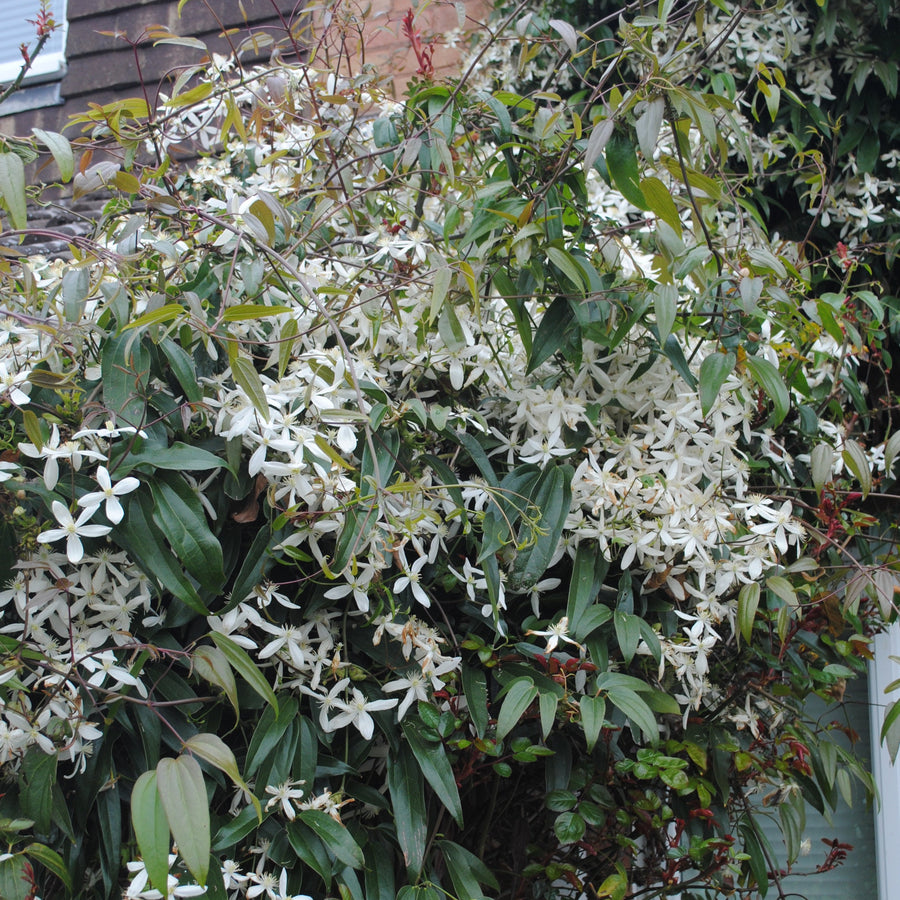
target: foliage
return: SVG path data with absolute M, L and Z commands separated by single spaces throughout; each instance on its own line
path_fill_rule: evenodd
M 686 7 L 665 3 L 596 40 L 556 17 L 541 32 L 513 9 L 459 83 L 413 82 L 404 103 L 388 100 L 370 74 L 325 70 L 325 63 L 248 69 L 220 59 L 183 69 L 156 110 L 129 99 L 85 112 L 82 142 L 42 132 L 0 154 L 0 189 L 12 228 L 27 216 L 23 155 L 49 151 L 77 195 L 104 186 L 111 192 L 91 241 L 74 243 L 66 261 L 3 254 L 2 404 L 4 570 L 0 758 L 9 782 L 0 806 L 10 851 L 0 863 L 3 897 L 45 895 L 155 897 L 336 897 L 373 900 L 662 895 L 675 884 L 683 896 L 718 896 L 733 889 L 764 894 L 780 877 L 748 797 L 761 788 L 777 797 L 790 861 L 799 855 L 805 801 L 826 811 L 869 775 L 835 739 L 837 726 L 805 721 L 801 704 L 812 693 L 835 696 L 863 666 L 871 636 L 892 615 L 897 561 L 890 542 L 873 543 L 880 494 L 890 493 L 899 441 L 864 378 L 880 366 L 892 308 L 855 278 L 869 264 L 862 248 L 808 255 L 808 244 L 767 237 L 754 189 L 761 159 L 744 126 L 749 96 L 732 81 L 696 83 L 696 54 L 715 55 Z M 537 52 L 562 60 L 536 91 L 521 90 Z M 554 83 L 570 66 L 585 77 L 585 92 Z M 203 156 L 177 169 L 169 154 L 191 145 Z M 519 64 L 508 84 L 492 56 Z

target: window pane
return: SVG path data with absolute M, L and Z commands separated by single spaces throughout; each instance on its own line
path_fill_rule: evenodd
M 840 866 L 826 873 L 805 876 L 793 875 L 782 879 L 782 889 L 793 896 L 806 896 L 820 900 L 853 900 L 857 898 L 876 898 L 878 894 L 873 810 L 866 805 L 864 792 L 857 780 L 853 777 L 853 806 L 848 808 L 841 800 L 830 824 L 813 808 L 807 805 L 807 826 L 804 837 L 810 839 L 810 853 L 797 859 L 793 867 L 794 872 L 812 873 L 824 861 L 829 849 L 823 841 L 839 840 L 854 847 Z M 857 757 L 866 767 L 870 766 L 871 748 L 867 685 L 865 678 L 856 678 L 848 682 L 843 704 L 827 705 L 817 697 L 807 703 L 806 712 L 824 724 L 836 721 L 853 729 L 860 738 L 853 746 L 837 729 L 831 732 L 833 738 Z M 759 820 L 782 867 L 785 863 L 785 847 L 776 823 L 760 815 Z M 777 819 L 778 810 L 772 807 L 771 811 Z M 775 891 L 774 886 L 770 886 L 770 897 Z
M 15 13 L 5 12 L 2 19 L 3 27 L 0 31 L 0 83 L 9 82 L 17 76 L 24 61 L 19 47 L 24 43 L 32 50 L 37 41 L 35 26 L 27 20 L 35 20 L 40 10 L 40 0 L 15 0 Z M 50 6 L 53 16 L 59 27 L 53 32 L 29 72 L 27 78 L 63 73 L 66 30 L 66 0 L 52 0 Z

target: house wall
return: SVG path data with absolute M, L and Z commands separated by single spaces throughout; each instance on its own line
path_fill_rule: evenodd
M 203 41 L 213 52 L 225 54 L 250 34 L 268 35 L 282 42 L 284 58 L 296 57 L 296 50 L 315 47 L 318 58 L 345 73 L 357 74 L 365 63 L 374 67 L 398 96 L 417 69 L 417 61 L 402 30 L 402 18 L 413 6 L 411 0 L 340 0 L 309 5 L 302 0 L 186 0 L 179 16 L 177 0 L 68 0 L 67 71 L 59 86 L 63 103 L 0 117 L 0 134 L 30 135 L 32 127 L 62 132 L 72 115 L 84 111 L 90 103 L 102 104 L 143 94 L 145 88 L 151 105 L 183 66 L 197 63 L 204 57 L 204 50 L 177 45 L 155 45 L 145 32 L 150 26 L 163 25 L 174 33 Z M 417 0 L 415 26 L 425 40 L 435 41 L 434 62 L 438 75 L 451 75 L 458 69 L 463 31 L 471 31 L 487 21 L 489 5 L 485 0 L 462 0 L 458 2 Z M 268 59 L 272 48 L 265 47 L 245 59 Z M 285 38 L 290 28 L 299 42 L 293 46 Z M 64 132 L 73 139 L 79 132 L 71 126 Z M 221 37 L 223 31 L 231 31 L 230 37 Z M 143 77 L 143 87 L 138 74 L 138 64 Z
M 233 40 L 239 41 L 252 32 L 284 38 L 286 24 L 301 30 L 304 3 L 297 0 L 187 0 L 179 17 L 177 0 L 68 0 L 67 71 L 60 85 L 64 103 L 0 117 L 0 133 L 28 135 L 33 127 L 62 132 L 71 115 L 85 110 L 89 103 L 105 104 L 115 100 L 144 95 L 138 72 L 139 63 L 150 104 L 154 103 L 158 93 L 172 77 L 177 77 L 180 66 L 198 63 L 205 56 L 202 49 L 171 45 L 155 45 L 144 33 L 149 26 L 162 25 L 177 34 L 201 39 L 214 53 L 229 53 L 229 39 L 220 36 L 223 31 L 234 28 Z M 72 139 L 79 133 L 71 127 L 64 132 Z M 270 52 L 268 47 L 255 57 L 266 59 Z M 128 41 L 138 43 L 134 49 Z

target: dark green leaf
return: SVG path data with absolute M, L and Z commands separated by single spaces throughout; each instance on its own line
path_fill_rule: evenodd
M 364 878 L 366 900 L 395 900 L 396 889 L 395 884 L 392 849 L 381 841 L 376 839 L 370 841 L 366 847 L 366 862 Z
M 33 900 L 34 894 L 31 881 L 25 870 L 26 858 L 20 854 L 0 861 L 0 896 L 5 900 Z
M 526 370 L 526 374 L 531 373 L 557 352 L 565 345 L 569 326 L 575 322 L 575 316 L 569 300 L 565 297 L 561 296 L 556 298 L 543 315 L 534 336 Z
M 325 883 L 326 889 L 330 888 L 333 875 L 333 868 L 331 859 L 322 842 L 315 832 L 301 821 L 289 822 L 286 829 L 289 842 L 300 860 L 320 875 Z
M 199 403 L 203 400 L 193 361 L 189 355 L 184 349 L 169 338 L 165 338 L 158 343 L 160 348 L 165 355 L 178 382 L 187 400 L 191 403 Z
M 168 541 L 178 559 L 192 576 L 209 591 L 217 592 L 225 582 L 223 555 L 221 545 L 208 526 L 205 512 L 197 496 L 183 478 L 174 475 L 166 477 L 159 476 L 149 483 L 154 501 L 153 519 Z
M 476 898 L 485 896 L 481 886 L 486 885 L 497 891 L 498 883 L 494 875 L 482 861 L 467 849 L 451 841 L 444 840 L 437 842 L 443 856 L 458 898 Z
M 298 817 L 301 821 L 314 831 L 326 847 L 341 863 L 352 868 L 361 868 L 365 864 L 363 852 L 347 828 L 322 810 L 311 809 L 299 811 Z
M 564 812 L 557 817 L 554 823 L 554 831 L 561 844 L 567 844 L 574 843 L 583 839 L 586 829 L 586 824 L 583 818 L 575 812 Z
M 487 702 L 487 685 L 485 673 L 468 665 L 464 665 L 461 670 L 464 694 L 466 698 L 468 711 L 476 730 L 478 737 L 483 738 L 487 728 L 489 716 Z
M 638 163 L 635 147 L 629 138 L 620 131 L 616 129 L 606 147 L 605 156 L 608 169 L 613 183 L 617 190 L 633 205 L 639 209 L 646 210 L 648 205 L 639 183 Z
M 140 332 L 129 331 L 116 336 L 109 337 L 104 345 L 101 359 L 102 393 L 104 404 L 118 426 L 142 427 L 146 416 L 146 401 L 150 372 L 150 353 L 143 344 Z
M 271 705 L 277 712 L 279 705 L 274 692 L 265 677 L 246 652 L 230 638 L 217 632 L 211 632 L 209 635 L 226 657 L 232 667 L 248 684 L 254 691 Z
M 58 757 L 55 753 L 47 754 L 37 747 L 33 747 L 26 753 L 21 769 L 22 787 L 20 791 L 21 812 L 35 822 L 35 831 L 40 834 L 48 834 L 51 824 L 52 802 L 52 790 L 55 783 Z
M 422 733 L 420 727 L 413 719 L 407 718 L 402 724 L 402 729 L 426 780 L 460 827 L 463 827 L 463 816 L 460 798 L 453 771 L 445 749 L 442 743 L 429 741 Z
M 635 692 L 626 688 L 617 687 L 609 690 L 607 694 L 609 701 L 623 712 L 627 718 L 639 727 L 644 734 L 647 740 L 653 743 L 658 742 L 659 734 L 657 723 L 652 711 L 646 702 Z
M 195 612 L 201 615 L 208 615 L 209 611 L 202 602 L 196 590 L 184 573 L 165 543 L 162 534 L 151 519 L 152 501 L 142 491 L 138 491 L 128 505 L 126 518 L 112 533 L 111 538 L 126 550 L 144 572 Z
M 531 679 L 523 677 L 515 680 L 507 688 L 498 717 L 496 735 L 498 741 L 503 739 L 518 723 L 522 716 L 538 695 L 538 690 Z
M 550 465 L 542 474 L 536 485 L 530 501 L 540 512 L 536 534 L 527 534 L 528 525 L 523 526 L 527 535 L 534 542 L 517 553 L 510 581 L 517 587 L 527 589 L 536 584 L 546 569 L 556 550 L 571 504 L 571 482 L 574 471 L 569 465 Z
M 402 745 L 397 751 L 388 754 L 387 764 L 388 786 L 393 810 L 397 836 L 409 877 L 417 879 L 423 868 L 428 827 L 424 793 L 424 779 L 412 752 Z
M 55 851 L 41 843 L 31 843 L 25 847 L 23 852 L 31 859 L 37 861 L 59 878 L 70 892 L 73 887 L 72 878 L 61 856 Z
M 581 697 L 579 704 L 583 728 L 588 752 L 592 751 L 596 743 L 605 720 L 606 703 L 603 697 L 586 695 Z
M 772 425 L 777 426 L 784 420 L 790 407 L 790 396 L 777 367 L 765 358 L 747 355 L 745 359 L 745 365 L 754 379 L 760 386 L 773 403 Z
M 715 352 L 706 357 L 701 364 L 699 376 L 699 389 L 702 413 L 704 417 L 708 415 L 714 404 L 721 388 L 728 376 L 734 371 L 736 363 L 736 355 L 730 351 L 723 353 Z

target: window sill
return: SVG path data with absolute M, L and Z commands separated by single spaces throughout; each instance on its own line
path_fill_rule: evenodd
M 0 118 L 40 108 L 61 105 L 63 101 L 61 94 L 59 81 L 41 84 L 27 85 L 16 92 L 0 105 Z

